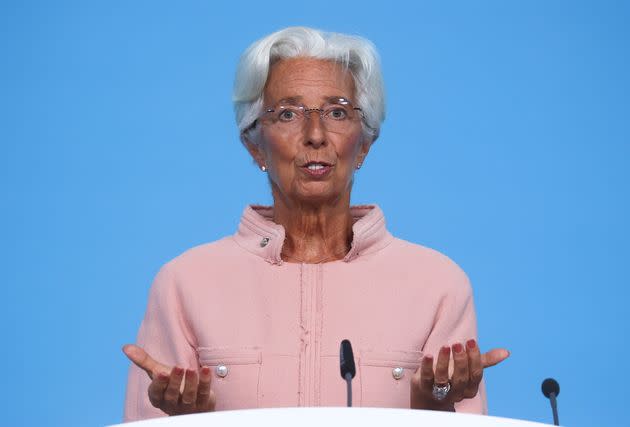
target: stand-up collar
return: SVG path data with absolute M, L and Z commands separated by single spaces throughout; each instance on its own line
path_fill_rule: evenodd
M 238 244 L 250 252 L 263 258 L 269 263 L 281 265 L 283 262 L 281 258 L 282 247 L 285 239 L 285 231 L 283 226 L 273 222 L 273 208 L 269 206 L 250 205 L 245 208 L 237 232 L 234 237 Z M 351 213 L 355 221 L 352 228 L 353 232 L 353 239 L 350 250 L 343 259 L 344 262 L 349 262 L 358 257 L 377 251 L 388 245 L 393 237 L 387 230 L 383 213 L 377 205 L 351 206 Z

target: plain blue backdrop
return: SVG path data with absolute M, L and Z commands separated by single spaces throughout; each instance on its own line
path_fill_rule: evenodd
M 148 288 L 159 267 L 188 248 L 233 233 L 246 203 L 269 203 L 268 185 L 239 142 L 231 105 L 231 88 L 238 55 L 253 41 L 285 26 L 302 25 L 365 36 L 375 43 L 381 54 L 388 96 L 387 118 L 378 141 L 355 180 L 354 203 L 380 203 L 394 235 L 447 253 L 469 274 L 474 287 L 482 349 L 503 345 L 513 351 L 509 361 L 486 372 L 490 414 L 551 423 L 549 404 L 540 391 L 541 380 L 552 375 L 560 381 L 560 421 L 569 426 L 623 425 L 628 381 L 628 323 L 625 317 L 628 293 L 629 228 L 630 8 L 626 1 L 529 1 L 308 2 L 110 1 L 2 1 L 0 8 L 0 134 L 2 311 L 2 425 L 96 426 L 120 421 L 128 366 L 120 345 L 134 340 L 145 307 Z

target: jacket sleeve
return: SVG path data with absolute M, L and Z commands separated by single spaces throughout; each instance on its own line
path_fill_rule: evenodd
M 198 363 L 195 340 L 182 309 L 182 296 L 169 263 L 160 269 L 151 286 L 146 312 L 138 333 L 137 345 L 143 348 L 153 359 L 167 366 L 177 366 L 189 369 L 198 369 Z M 148 398 L 148 388 L 151 381 L 146 372 L 131 363 L 129 371 L 125 403 L 124 422 L 167 416 L 164 412 L 152 406 Z
M 432 330 L 428 337 L 423 349 L 425 354 L 431 354 L 437 359 L 440 348 L 445 345 L 451 345 L 458 342 L 463 344 L 471 338 L 477 339 L 477 326 L 472 291 L 469 280 L 463 271 L 456 267 L 457 273 L 452 281 L 447 284 L 447 291 L 443 296 L 438 308 Z M 484 380 L 482 380 L 477 395 L 473 398 L 463 400 L 455 404 L 455 411 L 482 414 L 487 414 L 487 404 Z

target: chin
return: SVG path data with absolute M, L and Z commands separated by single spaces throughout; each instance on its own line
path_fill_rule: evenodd
M 305 191 L 303 190 L 295 194 L 296 198 L 303 204 L 323 204 L 334 200 L 338 200 L 342 195 L 337 191 L 332 191 L 329 188 L 328 191 L 312 191 L 315 189 L 311 189 L 311 191 Z

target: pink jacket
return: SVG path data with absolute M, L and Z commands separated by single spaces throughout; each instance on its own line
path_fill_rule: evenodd
M 271 221 L 273 211 L 268 207 L 253 206 L 245 208 L 237 234 L 189 250 L 164 265 L 156 276 L 150 292 L 147 310 L 136 342 L 161 363 L 196 369 L 202 364 L 213 368 L 212 386 L 217 398 L 216 410 L 248 408 L 314 406 L 346 406 L 345 383 L 339 373 L 339 346 L 342 339 L 349 339 L 353 346 L 357 370 L 353 385 L 353 406 L 410 408 L 410 379 L 426 352 L 437 356 L 439 347 L 478 336 L 471 288 L 464 272 L 447 257 L 433 250 L 395 238 L 386 230 L 384 216 L 378 206 L 359 206 L 351 208 L 354 218 L 352 248 L 343 260 L 318 264 L 299 264 L 283 262 L 280 256 L 285 235 L 283 227 Z M 165 416 L 148 401 L 147 390 L 150 381 L 145 372 L 132 365 L 129 374 L 125 408 L 125 421 Z M 483 383 L 477 396 L 455 405 L 458 411 L 487 413 Z M 394 368 L 403 368 L 403 376 L 394 375 Z

